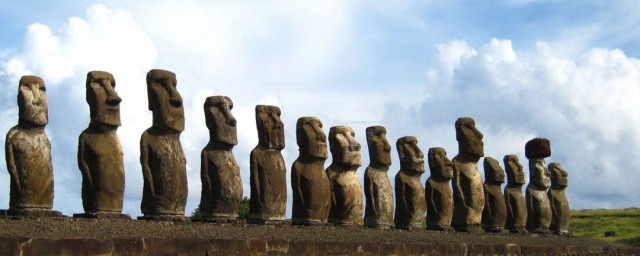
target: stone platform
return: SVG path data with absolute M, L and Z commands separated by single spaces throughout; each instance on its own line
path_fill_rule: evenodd
M 360 227 L 303 226 L 299 227 L 284 224 L 274 225 L 233 224 L 198 222 L 150 221 L 118 219 L 67 218 L 26 218 L 0 218 L 0 255 L 640 255 L 640 247 L 634 247 L 584 238 L 527 234 L 488 234 L 448 233 L 423 230 L 384 230 Z

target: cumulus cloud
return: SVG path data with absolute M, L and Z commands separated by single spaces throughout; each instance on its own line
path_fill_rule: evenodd
M 632 205 L 638 201 L 638 193 L 634 183 L 640 176 L 638 172 L 633 171 L 640 162 L 637 157 L 640 153 L 640 117 L 635 113 L 640 104 L 637 100 L 640 96 L 640 61 L 625 55 L 621 50 L 593 48 L 573 58 L 554 55 L 548 44 L 540 42 L 532 52 L 525 51 L 520 54 L 513 49 L 511 41 L 494 39 L 476 49 L 463 41 L 452 41 L 438 46 L 440 64 L 427 71 L 427 100 L 422 104 L 423 125 L 434 136 L 446 128 L 449 142 L 436 140 L 453 152 L 458 152 L 454 140 L 453 123 L 458 116 L 473 116 L 481 130 L 485 133 L 485 148 L 487 155 L 498 159 L 507 154 L 518 154 L 525 165 L 524 143 L 535 136 L 548 137 L 552 141 L 553 154 L 548 160 L 561 162 L 570 175 L 571 185 L 568 192 L 576 208 L 604 207 L 622 207 Z
M 120 129 L 119 134 L 124 148 L 127 174 L 126 198 L 137 198 L 127 202 L 139 202 L 141 175 L 133 171 L 138 161 L 139 136 L 150 119 L 146 106 L 146 101 L 140 101 L 140 95 L 147 95 L 144 80 L 145 73 L 151 68 L 157 57 L 155 46 L 147 34 L 134 21 L 131 13 L 124 9 L 110 9 L 102 5 L 94 5 L 87 9 L 86 18 L 72 17 L 60 27 L 52 27 L 37 23 L 28 27 L 21 47 L 6 55 L 1 62 L 3 89 L 7 100 L 2 102 L 2 120 L 7 120 L 2 127 L 4 131 L 17 122 L 17 107 L 15 101 L 18 80 L 22 75 L 33 74 L 43 78 L 48 88 L 50 122 L 46 129 L 52 144 L 53 163 L 56 186 L 55 208 L 67 214 L 82 212 L 80 193 L 81 176 L 76 163 L 77 137 L 88 124 L 88 106 L 85 101 L 85 79 L 87 71 L 96 70 L 110 71 L 117 80 L 116 89 L 124 100 L 121 105 L 123 110 L 122 117 L 125 129 Z M 8 205 L 7 197 L 0 197 L 3 205 Z M 8 195 L 8 186 L 1 192 Z M 8 173 L 0 173 L 1 176 L 8 178 Z

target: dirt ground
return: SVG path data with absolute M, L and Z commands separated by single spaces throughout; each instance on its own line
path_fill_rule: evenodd
M 482 234 L 460 233 L 446 233 L 423 230 L 383 230 L 359 227 L 307 226 L 301 227 L 285 225 L 226 224 L 214 223 L 192 222 L 151 221 L 112 219 L 59 218 L 11 218 L 5 217 L 0 219 L 0 237 L 39 238 L 59 239 L 72 238 L 106 239 L 117 238 L 195 238 L 241 240 L 254 239 L 285 240 L 290 241 L 359 242 L 368 243 L 377 241 L 407 243 L 427 243 L 438 244 L 455 243 L 478 244 L 509 244 L 563 246 L 572 245 L 581 246 L 626 247 L 625 245 L 577 237 L 547 236 L 532 234 Z

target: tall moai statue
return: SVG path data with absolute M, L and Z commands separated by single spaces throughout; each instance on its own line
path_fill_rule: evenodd
M 395 177 L 395 185 L 396 203 L 394 221 L 396 228 L 406 229 L 421 228 L 425 215 L 427 206 L 425 196 L 425 191 L 420 178 L 424 171 L 424 155 L 418 146 L 416 137 L 410 136 L 406 136 L 398 139 L 396 144 L 401 166 L 399 171 Z
M 484 190 L 485 198 L 485 204 L 482 216 L 482 225 L 485 232 L 505 232 L 505 225 L 507 213 L 506 205 L 503 194 L 501 190 L 501 186 L 505 181 L 505 174 L 499 163 L 496 159 L 489 157 L 485 157 L 483 164 L 485 176 Z
M 326 136 L 322 129 L 322 122 L 316 117 L 302 117 L 297 120 L 296 129 L 296 138 L 299 149 L 299 155 L 293 164 L 291 170 L 291 184 L 293 196 L 292 215 L 292 223 L 295 225 L 321 225 L 326 223 L 328 218 L 331 204 L 331 195 L 329 179 L 324 170 L 324 163 L 328 157 L 327 142 Z
M 525 154 L 529 161 L 530 181 L 526 191 L 526 198 L 528 214 L 526 227 L 528 231 L 545 234 L 549 234 L 549 227 L 551 222 L 552 214 L 551 207 L 547 191 L 551 184 L 550 179 L 550 174 L 545 164 L 544 158 L 551 156 L 551 150 L 549 140 L 542 138 L 534 138 L 526 143 L 525 148 Z
M 149 110 L 153 112 L 153 125 L 142 133 L 140 145 L 140 160 L 142 168 L 144 183 L 141 210 L 144 215 L 138 219 L 151 220 L 188 220 L 184 215 L 184 211 L 186 204 L 188 189 L 186 170 L 186 159 L 181 145 L 179 136 L 184 129 L 184 116 L 183 101 L 176 87 L 177 83 L 175 74 L 169 71 L 157 69 L 153 69 L 146 74 Z
M 432 230 L 444 231 L 448 232 L 453 231 L 451 224 L 453 212 L 453 197 L 450 183 L 453 176 L 453 168 L 452 163 L 447 157 L 445 149 L 439 147 L 429 148 L 428 155 L 428 162 L 431 174 L 427 180 L 425 186 L 425 194 L 427 206 L 427 229 Z
M 275 106 L 259 105 L 255 107 L 256 115 L 256 119 L 259 143 L 250 153 L 250 182 L 251 190 L 249 220 L 250 222 L 260 224 L 268 224 L 284 220 L 285 215 L 287 195 L 286 180 L 286 169 L 283 157 L 280 151 L 285 148 L 284 131 L 284 126 L 280 118 L 281 113 L 280 108 Z
M 8 131 L 5 142 L 6 165 L 10 176 L 10 186 L 9 215 L 26 216 L 61 216 L 60 212 L 51 211 L 54 195 L 54 184 L 50 142 L 45 132 L 45 127 L 48 122 L 48 109 L 45 82 L 38 76 L 23 76 L 19 82 L 17 100 L 19 111 L 19 123 Z
M 364 223 L 367 226 L 377 228 L 387 228 L 393 225 L 394 203 L 393 189 L 389 178 L 387 174 L 391 161 L 391 147 L 388 142 L 386 136 L 386 128 L 381 126 L 373 126 L 366 129 L 366 133 L 370 162 L 369 166 L 366 168 L 364 176 L 364 188 L 366 200 Z
M 482 232 L 481 223 L 482 213 L 485 202 L 483 187 L 483 181 L 478 169 L 478 162 L 480 158 L 484 156 L 483 141 L 482 142 L 483 135 L 475 126 L 475 122 L 472 118 L 466 117 L 461 117 L 455 122 L 456 134 L 456 139 L 458 142 L 459 153 L 452 160 L 453 164 L 454 174 L 452 184 L 454 200 L 454 207 L 452 225 L 457 231 L 470 232 Z
M 570 211 L 569 202 L 566 195 L 565 190 L 568 185 L 567 173 L 559 163 L 552 163 L 547 166 L 551 174 L 551 187 L 548 191 L 548 197 L 551 203 L 552 215 L 552 220 L 549 228 L 555 233 L 559 235 L 570 235 L 568 229 L 570 221 Z
M 504 191 L 504 196 L 507 209 L 507 215 L 505 227 L 511 233 L 527 233 L 525 225 L 527 220 L 527 207 L 525 198 L 521 188 L 525 183 L 525 178 L 523 168 L 519 161 L 518 157 L 515 155 L 506 155 L 503 159 L 506 171 L 508 181 Z
M 201 178 L 202 186 L 201 199 L 199 207 L 203 221 L 225 222 L 232 221 L 237 218 L 238 211 L 243 194 L 240 170 L 232 152 L 233 148 L 237 143 L 236 120 L 232 114 L 233 102 L 228 96 L 212 96 L 206 98 L 204 105 L 204 112 L 206 124 L 209 131 L 209 142 L 202 151 L 201 156 Z
M 363 200 L 363 191 L 357 176 L 357 170 L 361 165 L 361 145 L 356 141 L 355 134 L 352 128 L 347 126 L 335 126 L 330 128 L 329 139 L 329 144 L 332 157 L 332 162 L 329 167 L 325 170 L 330 181 L 331 193 L 331 207 L 328 222 L 337 225 L 361 225 L 364 205 Z
M 116 131 L 121 124 L 120 119 L 120 105 L 121 99 L 115 90 L 116 82 L 112 74 L 102 71 L 92 71 L 87 74 L 86 87 L 86 100 L 90 108 L 90 124 L 79 136 L 78 155 L 78 166 L 83 177 L 82 188 L 82 195 L 84 214 L 74 214 L 74 217 L 119 218 L 130 218 L 121 214 L 125 187 L 125 177 L 123 157 L 123 151 Z

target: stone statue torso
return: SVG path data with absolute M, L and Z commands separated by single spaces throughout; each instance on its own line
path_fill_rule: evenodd
M 53 171 L 51 159 L 51 146 L 47 136 L 43 130 L 36 131 L 26 130 L 16 126 L 10 129 L 7 135 L 6 142 L 6 148 L 7 166 L 10 171 L 11 180 L 11 189 L 10 208 L 22 209 L 23 208 L 40 208 L 51 209 L 53 202 L 54 192 Z M 11 168 L 15 168 L 15 173 L 12 172 Z
M 476 162 L 460 162 L 457 155 L 453 160 L 454 175 L 453 184 L 454 208 L 453 225 L 479 225 L 481 222 L 482 212 L 485 202 L 483 187 L 483 182 L 479 172 L 478 167 Z
M 283 157 L 279 150 L 271 149 L 264 149 L 260 147 L 255 147 L 250 154 L 250 181 L 251 185 L 250 212 L 251 218 L 270 220 L 284 220 L 286 208 L 286 202 L 287 198 L 286 191 L 286 169 Z
M 404 171 L 399 171 L 395 178 L 396 203 L 394 223 L 398 227 L 416 227 L 421 226 L 426 212 L 426 202 L 424 188 L 420 180 L 419 176 L 415 176 L 407 175 Z
M 504 196 L 501 191 L 501 187 L 484 183 L 485 201 L 485 206 L 483 210 L 482 223 L 486 228 L 504 228 L 506 219 L 506 206 Z
M 335 166 L 331 165 L 325 170 L 330 181 L 332 194 L 331 197 L 331 207 L 329 217 L 329 222 L 336 224 L 358 225 L 362 223 L 362 217 L 364 205 L 363 200 L 363 192 L 358 179 L 356 171 L 351 171 L 337 170 Z
M 202 188 L 200 208 L 203 217 L 230 217 L 235 218 L 243 195 L 243 191 L 239 167 L 231 150 L 219 149 L 208 145 L 202 150 L 201 157 L 201 172 Z
M 316 161 L 312 161 L 304 163 L 298 159 L 293 163 L 291 171 L 291 181 L 293 197 L 292 219 L 296 220 L 309 221 L 326 222 L 328 217 L 331 204 L 330 197 L 331 193 L 329 179 L 324 170 L 324 160 Z
M 186 174 L 186 161 L 182 147 L 179 138 L 179 134 L 155 134 L 151 128 L 143 133 L 141 140 L 141 162 L 143 166 L 144 185 L 144 189 L 141 209 L 144 214 L 176 214 L 180 215 L 184 214 L 188 190 Z
M 504 191 L 505 202 L 507 209 L 507 213 L 505 227 L 509 230 L 513 232 L 518 231 L 524 231 L 527 219 L 527 211 L 525 198 L 521 187 L 506 187 Z
M 85 212 L 94 212 L 101 211 L 120 212 L 122 209 L 123 197 L 125 186 L 125 176 L 123 162 L 123 152 L 119 140 L 115 131 L 107 132 L 92 132 L 88 129 L 81 133 L 79 140 L 79 162 L 83 175 L 82 195 Z
M 440 182 L 430 177 L 426 183 L 425 192 L 427 203 L 427 222 L 428 226 L 432 226 L 447 227 L 451 225 L 453 210 L 453 197 L 449 180 L 445 182 Z
M 365 217 L 364 221 L 366 225 L 374 225 L 378 224 L 383 225 L 392 225 L 393 221 L 394 207 L 393 189 L 389 178 L 386 171 L 380 170 L 370 166 L 366 168 L 364 176 L 364 183 L 366 199 Z
M 552 216 L 552 213 L 549 199 L 545 190 L 541 190 L 536 188 L 530 184 L 526 190 L 526 198 L 528 211 L 527 224 L 526 226 L 528 230 L 546 230 L 549 228 Z

